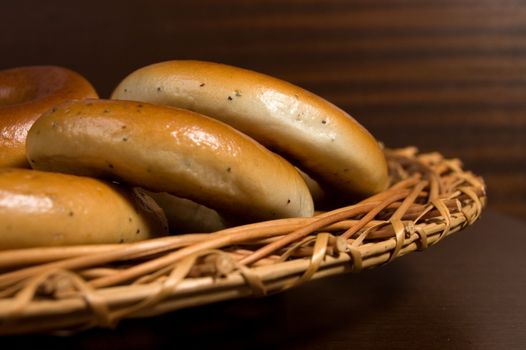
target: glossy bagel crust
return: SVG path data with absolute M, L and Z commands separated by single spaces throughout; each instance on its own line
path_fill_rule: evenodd
M 30 163 L 34 168 L 72 173 L 97 177 L 109 177 L 157 192 L 167 192 L 247 220 L 302 216 L 313 215 L 313 202 L 305 182 L 292 165 L 279 156 L 271 152 L 249 137 L 218 121 L 187 110 L 138 102 L 103 100 L 84 100 L 67 102 L 44 114 L 33 126 L 29 132 L 27 142 L 27 152 Z
M 163 104 L 192 110 L 220 120 L 249 135 L 271 149 L 285 156 L 318 181 L 332 186 L 337 190 L 365 196 L 384 190 L 388 183 L 387 165 L 381 147 L 368 131 L 344 111 L 320 97 L 290 83 L 262 74 L 244 69 L 216 63 L 197 61 L 167 61 L 142 68 L 132 73 L 121 82 L 112 94 L 112 99 L 132 100 Z
M 58 246 L 84 244 L 98 244 L 131 242 L 154 237 L 167 231 L 166 221 L 159 208 L 136 193 L 95 179 L 64 174 L 44 172 L 28 169 L 1 168 L 0 173 L 0 249 L 11 249 L 46 246 Z
M 55 105 L 69 99 L 96 98 L 97 94 L 91 84 L 77 73 L 65 68 L 54 66 L 32 66 L 0 70 L 0 167 L 28 167 L 25 155 L 25 141 L 28 130 L 37 118 Z

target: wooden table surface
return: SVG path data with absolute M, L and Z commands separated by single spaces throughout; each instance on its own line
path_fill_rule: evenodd
M 182 348 L 239 349 L 265 348 L 304 349 L 526 349 L 526 253 L 526 222 L 488 210 L 475 225 L 453 235 L 422 253 L 412 253 L 376 269 L 318 280 L 283 293 L 263 298 L 238 300 L 184 310 L 150 319 L 124 321 L 114 330 L 96 329 L 66 338 L 25 336 L 0 339 L 1 348 L 5 349 L 3 342 L 21 345 L 76 349 L 169 349 L 185 343 L 192 346 Z

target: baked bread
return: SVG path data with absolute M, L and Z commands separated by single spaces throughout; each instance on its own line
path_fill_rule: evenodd
M 25 169 L 1 168 L 0 173 L 0 249 L 12 249 L 45 246 L 55 246 L 133 242 L 158 236 L 167 233 L 166 218 L 158 206 L 144 194 L 98 180 L 84 177 Z
M 117 87 L 112 95 L 113 99 L 141 101 L 189 109 L 217 119 L 230 125 L 252 137 L 270 149 L 282 155 L 322 184 L 331 186 L 341 193 L 367 196 L 384 190 L 388 184 L 387 165 L 380 145 L 369 132 L 347 113 L 324 99 L 290 83 L 263 74 L 240 68 L 216 63 L 197 61 L 168 61 L 141 68 L 127 76 Z
M 313 215 L 313 202 L 307 186 L 295 168 L 281 157 L 271 152 L 249 137 L 221 122 L 186 110 L 137 102 L 102 100 L 67 101 L 41 116 L 30 130 L 27 139 L 27 154 L 32 168 L 113 179 L 135 186 L 139 186 L 155 192 L 167 192 L 196 202 L 246 221 L 307 216 Z
M 55 105 L 69 99 L 96 98 L 98 94 L 87 80 L 77 73 L 65 68 L 54 66 L 31 66 L 9 69 L 0 71 L 0 167 L 28 167 L 25 155 L 25 141 L 28 130 L 37 118 Z

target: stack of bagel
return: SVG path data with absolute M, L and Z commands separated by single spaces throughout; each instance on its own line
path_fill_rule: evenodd
M 118 84 L 110 99 L 99 99 L 92 85 L 79 74 L 61 67 L 24 67 L 0 71 L 0 249 L 87 244 L 101 244 L 131 242 L 177 232 L 208 232 L 243 223 L 292 217 L 309 217 L 331 197 L 363 198 L 382 191 L 388 186 L 387 166 L 382 149 L 374 137 L 351 116 L 326 100 L 290 83 L 253 71 L 216 63 L 197 61 L 167 61 L 138 69 Z

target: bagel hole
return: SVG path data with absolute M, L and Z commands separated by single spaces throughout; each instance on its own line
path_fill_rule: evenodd
M 19 104 L 27 102 L 33 100 L 37 98 L 41 95 L 45 95 L 47 92 L 43 91 L 39 91 L 39 89 L 31 84 L 28 83 L 17 86 L 13 85 L 9 85 L 7 82 L 3 82 L 2 90 L 0 96 L 0 106 L 6 106 Z

